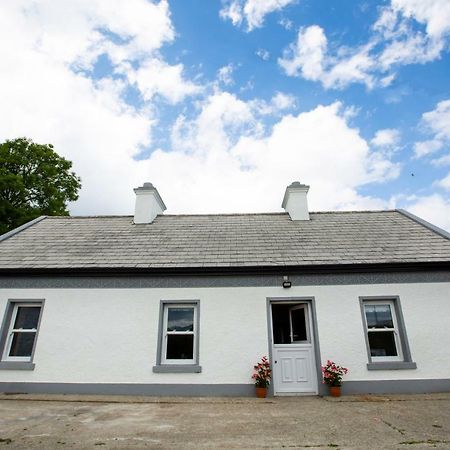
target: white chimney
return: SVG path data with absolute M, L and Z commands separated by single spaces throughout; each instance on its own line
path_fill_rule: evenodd
M 289 213 L 291 220 L 309 220 L 309 214 L 307 200 L 307 195 L 309 188 L 309 186 L 301 184 L 298 180 L 289 185 L 286 189 L 282 205 L 285 211 Z
M 156 216 L 162 213 L 167 209 L 157 190 L 151 183 L 145 182 L 142 187 L 135 188 L 134 190 L 136 197 L 134 220 L 134 224 L 147 224 L 152 223 Z

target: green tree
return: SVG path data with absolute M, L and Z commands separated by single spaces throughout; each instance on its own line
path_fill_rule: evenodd
M 0 143 L 0 234 L 4 233 L 29 221 L 41 215 L 69 215 L 66 202 L 78 200 L 78 191 L 81 187 L 80 179 L 71 171 L 72 163 L 57 154 L 51 144 L 40 145 L 27 138 L 18 138 Z

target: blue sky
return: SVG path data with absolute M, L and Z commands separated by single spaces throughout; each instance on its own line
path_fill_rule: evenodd
M 63 2 L 17 0 L 0 4 L 0 140 L 26 135 L 38 142 L 52 142 L 59 153 L 71 159 L 84 184 L 78 201 L 70 207 L 74 214 L 130 214 L 133 208 L 132 188 L 151 180 L 158 188 L 171 213 L 279 211 L 285 186 L 296 179 L 311 185 L 310 202 L 311 210 L 405 208 L 450 230 L 450 4 L 447 0 L 340 1 L 308 0 L 145 1 L 67 0 Z

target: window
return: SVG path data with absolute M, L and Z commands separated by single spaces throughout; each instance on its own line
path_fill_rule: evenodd
M 200 372 L 201 368 L 198 364 L 199 307 L 199 301 L 180 301 L 175 302 L 171 301 L 164 301 L 161 303 L 160 320 L 160 328 L 158 346 L 157 363 L 153 370 L 156 372 Z
M 190 364 L 194 363 L 195 339 L 195 317 L 196 307 L 193 305 L 166 305 L 164 313 L 164 341 L 162 359 L 163 363 L 179 363 Z
M 386 301 L 384 302 L 365 302 L 364 307 L 367 329 L 370 354 L 373 360 L 387 361 L 394 360 L 402 360 L 402 353 L 399 338 L 398 326 L 394 311 L 394 306 L 392 301 Z
M 35 367 L 32 363 L 35 348 L 42 308 L 42 301 L 29 301 L 23 302 L 9 301 L 7 307 L 0 338 L 1 357 L 0 368 L 13 369 L 31 369 Z
M 412 362 L 400 307 L 400 302 L 398 298 L 365 298 L 360 300 L 369 359 L 368 370 L 387 369 L 416 368 L 416 364 Z

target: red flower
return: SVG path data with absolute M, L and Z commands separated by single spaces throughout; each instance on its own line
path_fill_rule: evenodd
M 348 369 L 344 367 L 339 366 L 332 361 L 328 359 L 326 365 L 321 367 L 321 370 L 323 374 L 323 383 L 333 386 L 340 386 L 342 382 L 343 375 L 348 374 Z
M 270 363 L 266 356 L 263 356 L 260 362 L 254 365 L 254 372 L 251 378 L 255 380 L 255 385 L 258 387 L 267 387 L 270 383 L 271 378 L 271 374 Z

